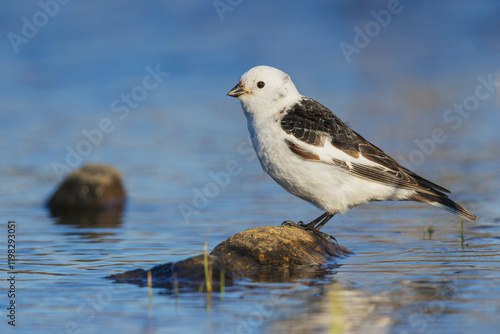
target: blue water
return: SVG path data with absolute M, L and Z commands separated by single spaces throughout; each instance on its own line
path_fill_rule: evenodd
M 485 79 L 499 82 L 500 5 L 494 1 L 468 2 L 401 1 L 398 7 L 386 1 L 333 3 L 326 1 L 308 3 L 236 1 L 220 17 L 211 1 L 152 3 L 108 1 L 102 4 L 72 1 L 57 6 L 47 0 L 53 17 L 43 14 L 41 4 L 9 1 L 0 3 L 0 151 L 0 248 L 1 278 L 7 278 L 7 220 L 16 220 L 16 328 L 7 325 L 8 282 L 0 283 L 1 332 L 32 333 L 100 333 L 112 330 L 128 333 L 295 333 L 312 332 L 379 333 L 497 332 L 500 307 L 500 210 L 499 87 L 481 86 Z M 409 203 L 379 203 L 362 206 L 334 218 L 324 229 L 354 253 L 323 278 L 264 283 L 243 281 L 210 299 L 198 292 L 175 294 L 155 288 L 151 300 L 146 288 L 109 282 L 101 277 L 133 269 L 143 268 L 200 254 L 206 241 L 210 249 L 234 233 L 257 226 L 276 225 L 287 219 L 307 221 L 321 214 L 317 209 L 285 192 L 263 173 L 249 145 L 246 121 L 237 100 L 224 96 L 246 70 L 264 63 L 288 72 L 301 92 L 326 104 L 361 134 L 423 176 L 452 190 L 454 198 L 478 216 L 477 223 L 465 223 L 463 242 L 459 219 L 435 208 Z M 123 176 L 128 196 L 126 212 L 113 226 L 92 227 L 58 224 L 42 206 L 63 176 L 53 166 L 65 172 L 89 162 L 104 162 L 117 168 Z M 212 175 L 228 170 L 228 162 L 234 172 L 227 186 L 211 189 Z M 371 33 L 348 58 L 341 50 L 342 43 L 356 47 L 356 26 L 363 31 Z M 371 23 L 389 7 L 395 12 L 385 19 L 385 27 Z M 441 129 L 446 139 L 430 143 L 434 129 Z M 84 133 L 95 133 L 102 132 L 89 147 Z M 156 69 L 163 74 L 156 81 L 144 78 Z M 26 21 L 39 26 L 26 38 Z M 209 194 L 203 203 L 194 204 L 198 192 Z M 468 106 L 463 115 L 452 109 L 457 103 Z M 183 203 L 194 209 L 187 215 L 179 209 Z M 128 105 L 123 95 L 137 97 Z M 432 222 L 433 234 L 424 234 Z

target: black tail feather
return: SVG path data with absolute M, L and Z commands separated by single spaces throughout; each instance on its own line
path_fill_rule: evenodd
M 466 209 L 459 204 L 450 199 L 444 194 L 440 193 L 435 195 L 424 193 L 418 193 L 412 197 L 412 201 L 413 200 L 430 204 L 457 215 L 466 220 L 473 222 L 477 220 L 476 216 L 471 213 Z

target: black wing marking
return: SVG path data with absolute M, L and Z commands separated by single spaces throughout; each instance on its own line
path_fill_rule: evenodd
M 323 146 L 328 139 L 333 146 L 341 150 L 352 157 L 357 158 L 361 155 L 367 159 L 381 166 L 369 166 L 351 162 L 350 165 L 340 160 L 332 161 L 336 165 L 362 178 L 388 185 L 433 194 L 450 191 L 434 183 L 423 178 L 402 166 L 395 160 L 351 129 L 330 110 L 318 102 L 309 98 L 303 98 L 300 102 L 294 105 L 283 117 L 281 121 L 281 127 L 287 133 L 308 144 L 316 146 Z
M 281 123 L 282 129 L 302 141 L 315 146 L 323 146 L 325 141 L 329 139 L 334 145 L 348 154 L 358 157 L 359 153 L 351 143 L 356 140 L 357 134 L 352 130 L 326 107 L 315 101 L 305 97 L 301 102 L 293 106 L 291 110 L 282 118 Z

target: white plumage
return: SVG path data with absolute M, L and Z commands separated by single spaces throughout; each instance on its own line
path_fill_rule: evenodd
M 353 131 L 324 106 L 317 102 L 301 95 L 288 75 L 280 70 L 266 66 L 257 66 L 245 73 L 238 84 L 227 94 L 239 98 L 248 121 L 248 127 L 254 147 L 262 167 L 278 184 L 291 193 L 323 209 L 326 213 L 307 226 L 320 229 L 334 214 L 345 211 L 357 205 L 372 201 L 395 200 L 413 200 L 432 204 L 457 214 L 468 220 L 475 220 L 475 216 L 451 200 L 444 194 L 447 190 L 423 178 L 404 168 L 386 154 Z

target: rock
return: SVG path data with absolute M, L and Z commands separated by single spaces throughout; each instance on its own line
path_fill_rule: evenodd
M 139 269 L 105 277 L 119 283 L 130 283 L 142 286 L 147 286 L 147 281 L 148 271 L 151 272 L 153 287 L 160 287 L 170 289 L 193 289 L 206 291 L 205 267 L 204 254 L 174 263 L 172 262 L 166 264 L 158 265 L 148 270 Z M 222 276 L 224 281 L 224 286 L 232 285 L 233 281 L 231 275 L 223 270 L 223 264 L 217 256 L 207 255 L 207 266 L 209 269 L 209 275 L 212 288 L 212 291 L 220 291 L 220 284 Z
M 218 289 L 222 270 L 224 273 L 225 285 L 231 285 L 235 279 L 250 278 L 256 281 L 276 282 L 293 281 L 301 279 L 322 277 L 328 270 L 325 265 L 334 266 L 332 262 L 335 258 L 351 254 L 349 250 L 333 242 L 329 236 L 324 233 L 305 230 L 292 223 L 288 223 L 284 226 L 272 226 L 255 228 L 238 233 L 216 246 L 208 256 L 208 266 L 212 272 L 211 279 L 214 292 Z M 170 289 L 174 287 L 174 274 L 179 288 L 186 288 L 205 289 L 205 268 L 202 254 L 176 263 L 169 263 L 151 268 L 153 287 L 165 287 Z M 140 269 L 106 277 L 115 281 L 145 285 L 147 281 L 147 271 Z
M 301 265 L 320 265 L 329 262 L 338 257 L 351 254 L 349 250 L 333 242 L 327 234 L 303 229 L 292 223 L 281 226 L 271 226 L 255 228 L 237 233 L 214 248 L 210 254 L 219 257 L 223 263 L 234 271 L 242 271 L 267 266 L 278 268 Z
M 123 205 L 126 196 L 120 174 L 115 168 L 102 164 L 87 164 L 81 168 L 72 172 L 68 175 L 48 201 L 46 205 L 54 216 L 58 216 L 71 212 L 81 212 L 91 210 L 103 210 L 111 206 L 118 205 Z

